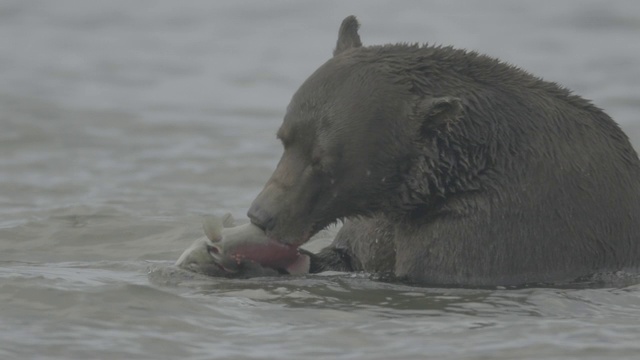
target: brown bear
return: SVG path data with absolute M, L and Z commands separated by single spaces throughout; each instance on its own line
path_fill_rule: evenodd
M 519 68 L 479 53 L 441 46 L 400 44 L 362 47 L 355 16 L 343 20 L 333 57 L 314 72 L 294 94 L 278 133 L 285 150 L 273 174 L 247 213 L 253 224 L 264 230 L 268 237 L 288 246 L 299 247 L 318 231 L 340 219 L 346 222 L 331 246 L 317 254 L 311 254 L 311 272 L 332 269 L 388 273 L 411 282 L 429 285 L 483 286 L 564 283 L 591 274 L 637 268 L 640 263 L 640 162 L 628 139 L 615 122 L 598 107 L 553 82 L 547 82 Z

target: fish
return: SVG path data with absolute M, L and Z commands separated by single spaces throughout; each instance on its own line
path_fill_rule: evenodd
M 268 237 L 262 229 L 251 223 L 235 226 L 235 222 L 229 214 L 223 217 L 211 216 L 204 217 L 202 225 L 205 237 L 198 239 L 182 253 L 175 265 L 181 268 L 213 276 L 238 277 L 273 275 L 283 273 L 294 275 L 307 274 L 310 268 L 310 260 L 309 256 L 300 252 L 297 246 L 281 243 Z

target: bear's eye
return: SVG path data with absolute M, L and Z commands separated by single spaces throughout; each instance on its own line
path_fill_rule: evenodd
M 313 156 L 311 159 L 311 165 L 314 169 L 318 170 L 322 170 L 322 158 L 319 156 Z
M 317 173 L 326 174 L 328 173 L 330 169 L 328 167 L 328 159 L 327 159 L 318 152 L 317 152 L 312 155 L 310 160 L 310 164 L 313 170 Z
M 313 157 L 311 160 L 311 168 L 316 175 L 322 177 L 326 179 L 333 179 L 333 171 L 330 160 L 326 158 L 320 157 Z

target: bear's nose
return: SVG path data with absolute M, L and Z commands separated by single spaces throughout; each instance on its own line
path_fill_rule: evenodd
M 267 231 L 273 229 L 275 222 L 275 218 L 267 211 L 260 206 L 254 203 L 250 208 L 247 215 L 253 224 L 260 228 L 264 231 Z

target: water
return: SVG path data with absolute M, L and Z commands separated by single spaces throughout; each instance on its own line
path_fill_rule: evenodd
M 636 359 L 640 350 L 640 288 L 483 290 L 419 288 L 373 281 L 363 274 L 337 274 L 240 280 L 202 278 L 177 271 L 169 266 L 201 232 L 200 216 L 230 211 L 240 220 L 277 162 L 281 149 L 274 135 L 292 93 L 311 72 L 331 55 L 340 21 L 348 14 L 359 15 L 364 44 L 401 41 L 451 44 L 492 54 L 571 88 L 600 105 L 622 125 L 637 146 L 640 142 L 640 41 L 640 4 L 636 1 L 545 1 L 367 2 L 229 1 L 48 1 L 0 0 L 0 343 L 0 359 L 299 359 L 312 357 L 346 359 Z

